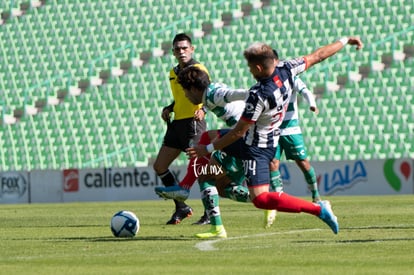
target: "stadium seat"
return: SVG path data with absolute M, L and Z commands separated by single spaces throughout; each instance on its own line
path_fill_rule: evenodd
M 111 58 L 100 58 L 127 44 L 132 44 L 137 55 L 170 40 L 176 31 L 192 32 L 192 28 L 201 29 L 202 23 L 221 19 L 222 13 L 240 9 L 241 1 L 186 1 L 178 3 L 164 0 L 156 2 L 125 0 L 104 1 L 66 0 L 46 3 L 42 8 L 29 10 L 18 19 L 12 19 L 0 27 L 0 88 L 7 114 L 23 107 L 24 101 L 32 103 L 45 97 L 49 92 L 77 85 L 78 81 L 87 78 L 92 63 L 95 77 L 111 65 Z M 164 57 L 152 58 L 143 66 L 132 70 L 125 76 L 109 79 L 104 86 L 88 89 L 76 98 L 66 97 L 64 103 L 46 108 L 38 115 L 22 118 L 19 125 L 1 125 L 0 140 L 7 139 L 1 144 L 0 156 L 9 156 L 0 162 L 5 169 L 34 169 L 113 165 L 125 166 L 144 163 L 158 151 L 164 129 L 154 125 L 163 125 L 159 115 L 160 109 L 172 102 L 167 75 L 170 67 L 176 62 L 169 51 Z M 359 33 L 367 41 L 379 41 L 412 25 L 412 4 L 404 0 L 381 1 L 377 3 L 321 1 L 317 3 L 300 0 L 278 5 L 274 0 L 267 6 L 252 10 L 248 16 L 232 20 L 227 27 L 214 29 L 204 37 L 195 39 L 196 57 L 209 68 L 214 81 L 225 82 L 234 87 L 250 87 L 254 82 L 240 53 L 253 41 L 264 41 L 275 47 L 283 58 L 300 56 L 345 34 Z M 412 94 L 414 60 L 410 58 L 403 62 L 394 61 L 389 69 L 379 73 L 372 73 L 360 82 L 347 83 L 336 93 L 323 93 L 319 103 L 321 113 L 315 118 L 304 120 L 311 125 L 318 125 L 318 130 L 308 129 L 309 147 L 318 153 L 313 160 L 329 160 L 340 157 L 349 158 L 362 157 L 355 144 L 348 144 L 343 152 L 333 154 L 336 145 L 344 141 L 336 138 L 340 130 L 346 135 L 366 131 L 370 139 L 385 130 L 390 135 L 397 130 L 402 133 L 399 142 L 410 137 L 414 125 L 408 118 L 413 116 L 414 98 Z M 326 85 L 325 81 L 335 82 L 338 75 L 345 75 L 349 70 L 358 71 L 358 66 L 368 64 L 370 48 L 357 53 L 347 46 L 336 59 L 349 54 L 355 67 L 350 68 L 340 63 L 303 74 L 303 78 L 312 88 Z M 365 146 L 364 157 L 385 156 L 385 150 L 371 144 Z M 414 31 L 399 36 L 395 49 L 401 52 L 403 46 L 412 42 Z M 382 53 L 390 54 L 393 49 L 390 42 L 377 45 L 375 60 L 380 62 Z M 112 65 L 117 66 L 129 57 L 129 50 L 113 54 Z M 25 101 L 25 90 L 48 81 L 51 83 L 32 91 Z M 389 143 L 387 150 L 401 152 L 401 142 Z M 401 123 L 391 128 L 389 122 L 382 119 L 387 114 Z M 207 115 L 209 127 L 219 126 L 215 116 Z M 178 23 L 184 11 L 194 16 L 186 22 Z M 144 121 L 137 113 L 143 109 L 150 117 Z M 22 136 L 31 136 L 31 141 L 12 141 Z M 0 10 L 10 9 L 8 1 L 0 3 Z M 163 29 L 153 42 L 153 32 Z M 346 115 L 366 118 L 347 120 Z M 379 126 L 358 128 L 359 124 Z M 177 163 L 187 163 L 183 155 Z M 407 153 L 413 155 L 413 147 Z M 406 104 L 395 104 L 403 100 Z M 129 149 L 131 145 L 140 149 Z M 368 101 L 375 96 L 378 100 Z M 341 127 L 343 122 L 349 127 Z M 15 6 L 22 2 L 14 1 Z M 389 151 L 386 156 L 393 156 Z

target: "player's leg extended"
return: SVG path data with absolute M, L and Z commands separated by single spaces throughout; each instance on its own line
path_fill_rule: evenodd
M 165 198 L 163 194 L 163 190 L 168 190 L 173 189 L 178 185 L 177 180 L 174 176 L 169 169 L 169 167 L 174 160 L 178 157 L 182 150 L 176 148 L 168 147 L 170 146 L 163 145 L 160 150 L 158 155 L 153 165 L 154 170 L 160 178 L 162 182 L 165 187 L 161 187 L 157 186 L 154 190 L 158 196 Z M 174 197 L 173 200 L 180 202 L 185 201 L 182 199 L 178 199 Z
M 199 175 L 203 168 L 208 166 L 210 159 L 210 154 L 200 158 L 193 158 L 189 161 L 186 174 L 183 179 L 176 188 L 171 188 L 177 190 L 172 190 L 163 192 L 164 198 L 173 198 L 181 200 L 185 200 L 188 198 L 190 190 L 193 185 L 199 176 Z M 203 133 L 200 138 L 198 145 L 206 145 L 210 143 L 217 135 L 217 130 L 212 130 Z M 196 225 L 206 225 L 210 223 L 208 215 L 206 210 L 201 217 L 197 221 L 192 224 Z
M 320 201 L 317 203 L 309 202 L 305 200 L 292 196 L 284 192 L 268 192 L 268 186 L 250 186 L 249 189 L 254 205 L 258 208 L 263 209 L 275 209 L 279 211 L 293 213 L 298 213 L 303 212 L 311 214 L 316 216 L 323 220 L 332 230 L 336 234 L 338 233 L 339 229 L 337 218 L 334 214 L 331 208 L 329 201 Z
M 173 186 L 177 184 L 174 176 L 168 168 L 171 163 L 177 158 L 181 151 L 181 150 L 163 145 L 160 150 L 153 167 L 157 174 L 160 178 L 164 186 Z M 172 216 L 167 222 L 167 224 L 179 224 L 183 219 L 192 215 L 192 208 L 182 201 L 174 200 L 175 206 L 175 211 Z
M 187 170 L 186 174 L 183 179 L 180 183 L 172 186 L 162 187 L 156 187 L 155 192 L 161 197 L 165 199 L 174 199 L 180 201 L 184 201 L 188 198 L 190 190 L 193 185 L 200 174 L 206 169 L 203 169 L 209 165 L 210 154 L 201 158 L 191 158 L 187 166 Z M 210 130 L 212 131 L 205 132 L 200 136 L 199 144 L 209 144 L 217 135 L 217 130 Z
M 219 197 L 218 192 L 215 186 L 213 181 L 199 182 L 202 199 L 203 204 L 206 211 L 210 219 L 211 227 L 208 232 L 200 233 L 194 235 L 199 238 L 226 238 L 227 234 L 223 225 L 220 213 L 219 202 Z
M 247 187 L 243 184 L 245 179 L 244 170 L 242 161 L 225 153 L 221 151 L 215 151 L 212 155 L 210 165 L 220 168 L 221 173 L 215 177 L 215 182 L 220 196 L 234 200 L 240 202 L 250 202 L 249 192 Z
M 163 145 L 160 149 L 157 157 L 153 165 L 153 168 L 157 174 L 160 178 L 164 186 L 171 186 L 176 184 L 176 180 L 175 178 L 169 169 L 169 167 L 174 160 L 178 157 L 181 152 L 181 150 L 176 148 L 168 147 L 170 146 Z
M 233 162 L 237 159 L 227 156 L 225 157 L 227 161 L 223 161 L 224 157 L 221 152 L 217 151 L 212 154 L 217 156 L 215 157 L 211 157 L 208 170 L 211 172 L 209 175 L 200 175 L 199 182 L 214 182 L 216 187 L 218 191 L 219 196 L 232 199 L 233 200 L 241 202 L 250 202 L 250 199 L 247 187 L 243 185 L 244 178 L 244 172 L 241 161 L 239 161 L 241 165 L 232 168 Z M 210 224 L 211 222 L 209 218 L 207 208 L 204 214 L 195 224 Z M 233 170 L 228 174 L 229 169 Z M 218 157 L 219 161 L 216 161 Z

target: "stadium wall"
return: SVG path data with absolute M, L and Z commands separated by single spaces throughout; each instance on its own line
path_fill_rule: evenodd
M 154 200 L 159 199 L 154 192 L 154 187 L 163 185 L 151 167 L 132 167 L 127 168 L 76 169 L 54 170 L 14 171 L 0 173 L 0 203 L 49 203 L 72 202 L 107 201 Z M 414 194 L 414 159 L 387 159 L 385 160 L 365 160 L 326 162 L 311 162 L 316 170 L 321 196 L 347 195 L 383 195 Z M 298 196 L 309 196 L 303 175 L 294 162 L 283 162 L 280 168 L 286 192 Z M 179 180 L 185 175 L 186 166 L 178 166 L 171 169 Z M 200 198 L 197 185 L 195 185 L 189 198 Z

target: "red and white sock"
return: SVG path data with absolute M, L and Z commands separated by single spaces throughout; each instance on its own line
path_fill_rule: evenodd
M 195 165 L 200 166 L 207 165 L 209 162 L 211 154 L 210 154 L 200 158 L 194 158 L 190 159 L 190 160 L 187 167 L 187 172 L 185 176 L 181 182 L 180 181 L 179 186 L 185 189 L 191 189 L 191 188 L 197 179 L 198 177 L 196 174 L 196 169 Z M 204 132 L 201 136 L 198 145 L 207 145 L 211 143 L 210 136 L 209 138 L 208 132 Z

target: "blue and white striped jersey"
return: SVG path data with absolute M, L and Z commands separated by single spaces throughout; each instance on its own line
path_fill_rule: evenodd
M 269 148 L 278 146 L 278 137 L 280 133 L 280 128 L 294 85 L 294 77 L 302 72 L 306 69 L 306 60 L 303 58 L 298 58 L 285 61 L 280 60 L 273 73 L 270 77 L 259 80 L 257 84 L 250 88 L 248 97 L 246 101 L 246 106 L 241 117 L 242 120 L 248 121 L 251 125 L 244 138 L 247 145 L 254 146 L 261 148 Z
M 302 95 L 308 103 L 310 107 L 316 107 L 316 103 L 313 94 L 307 87 L 305 83 L 296 75 L 294 78 L 294 87 L 292 91 L 286 112 L 282 123 L 280 127 L 280 135 L 282 136 L 302 133 L 301 129 L 299 125 L 299 115 L 297 103 L 297 94 Z
M 215 114 L 219 118 L 223 120 L 227 126 L 231 127 L 235 125 L 239 119 L 245 107 L 245 100 L 248 95 L 248 91 L 244 89 L 233 89 L 224 84 L 218 83 L 211 83 L 208 88 L 205 92 L 203 98 L 203 106 L 204 106 Z

